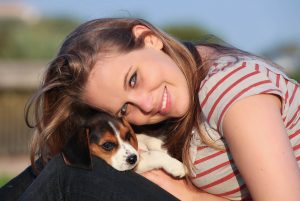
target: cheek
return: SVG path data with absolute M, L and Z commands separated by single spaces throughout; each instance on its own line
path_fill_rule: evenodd
M 143 125 L 148 123 L 148 117 L 146 115 L 142 114 L 139 112 L 132 112 L 127 116 L 127 120 L 132 124 L 139 125 Z
M 135 113 L 131 113 L 125 118 L 127 119 L 129 123 L 136 125 L 141 125 L 152 124 L 160 122 L 167 119 L 167 117 L 163 116 L 159 115 L 161 114 L 150 115 L 146 115 L 140 112 L 133 112 Z
M 146 114 L 145 114 L 142 112 L 137 108 L 132 108 L 129 113 L 126 117 L 126 119 L 127 119 L 129 123 L 137 125 L 142 125 L 152 123 L 150 122 L 151 116 L 152 115 Z

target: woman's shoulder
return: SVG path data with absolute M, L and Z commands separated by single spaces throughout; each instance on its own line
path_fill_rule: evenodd
M 213 61 L 209 67 L 209 69 L 204 79 L 201 81 L 200 86 L 200 90 L 202 90 L 206 88 L 210 88 L 212 86 L 216 83 L 220 81 L 220 79 L 225 80 L 223 81 L 227 80 L 226 77 L 235 75 L 236 77 L 238 73 L 233 73 L 233 72 L 241 70 L 246 66 L 247 59 L 245 58 L 240 57 L 236 56 L 226 55 L 227 56 L 223 56 L 219 57 Z
M 248 66 L 249 69 L 252 66 L 262 65 L 267 67 L 274 68 L 275 64 L 268 62 L 260 57 L 243 55 L 223 55 L 225 56 L 221 56 L 215 59 L 211 66 L 209 68 L 209 73 L 213 72 L 213 71 L 217 72 L 222 71 L 228 71 L 232 70 L 241 66 Z
M 237 101 L 253 95 L 263 94 L 267 93 L 276 95 L 284 99 L 287 91 L 291 91 L 298 87 L 297 82 L 289 78 L 286 74 L 270 61 L 258 58 L 244 56 L 246 57 L 220 57 L 216 62 L 214 67 L 213 65 L 204 80 L 202 80 L 198 94 L 200 105 L 204 115 L 208 121 L 208 122 L 213 128 L 222 132 L 221 128 L 223 117 L 225 116 L 227 109 L 231 107 Z
M 224 81 L 229 82 L 234 79 L 226 79 L 231 78 L 239 79 L 245 76 L 250 76 L 254 73 L 258 73 L 262 76 L 267 76 L 270 71 L 275 74 L 279 74 L 288 79 L 289 79 L 285 73 L 283 68 L 274 63 L 270 61 L 256 56 L 246 55 L 226 55 L 216 58 L 210 67 L 206 76 L 202 81 L 200 85 L 200 88 L 212 86 L 212 84 L 220 81 L 220 80 Z

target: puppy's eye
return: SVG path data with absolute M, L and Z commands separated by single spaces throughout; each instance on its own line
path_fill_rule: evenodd
M 127 132 L 125 136 L 125 141 L 129 141 L 131 138 L 132 137 L 130 132 Z
M 117 146 L 116 145 L 116 144 L 112 142 L 106 142 L 101 145 L 101 146 L 104 150 L 109 151 L 110 151 Z

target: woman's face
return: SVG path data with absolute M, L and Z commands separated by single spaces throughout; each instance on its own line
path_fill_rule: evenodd
M 182 72 L 173 60 L 161 50 L 161 46 L 157 47 L 154 45 L 146 45 L 141 49 L 136 50 L 123 54 L 115 54 L 102 58 L 94 66 L 90 74 L 86 85 L 84 97 L 86 102 L 90 105 L 115 115 L 122 116 L 124 115 L 130 123 L 140 125 L 157 123 L 172 117 L 181 117 L 187 112 L 189 105 L 189 94 L 186 80 Z

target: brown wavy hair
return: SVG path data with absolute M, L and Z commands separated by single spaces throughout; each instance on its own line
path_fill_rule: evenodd
M 185 46 L 173 38 L 144 20 L 128 18 L 106 18 L 102 19 L 97 19 L 86 22 L 78 27 L 66 37 L 56 57 L 51 61 L 46 70 L 40 87 L 26 106 L 26 121 L 29 126 L 36 129 L 31 144 L 31 161 L 33 165 L 35 160 L 39 156 L 45 163 L 55 155 L 61 152 L 68 139 L 78 123 L 78 113 L 88 107 L 85 103 L 82 96 L 88 76 L 96 61 L 100 59 L 99 53 L 109 54 L 112 53 L 124 53 L 144 47 L 144 37 L 149 34 L 153 34 L 159 38 L 163 43 L 163 51 L 171 57 L 176 63 L 183 73 L 188 83 L 190 98 L 190 104 L 188 112 L 182 117 L 177 119 L 171 119 L 166 122 L 161 123 L 161 128 L 165 128 L 166 140 L 165 145 L 171 154 L 189 166 L 189 145 L 192 130 L 195 126 L 201 134 L 199 127 L 201 120 L 201 112 L 197 95 L 199 83 L 205 75 L 204 68 L 198 68 L 192 55 Z M 142 34 L 139 38 L 135 38 L 132 32 L 132 28 L 136 25 L 143 25 L 149 28 L 149 32 Z

